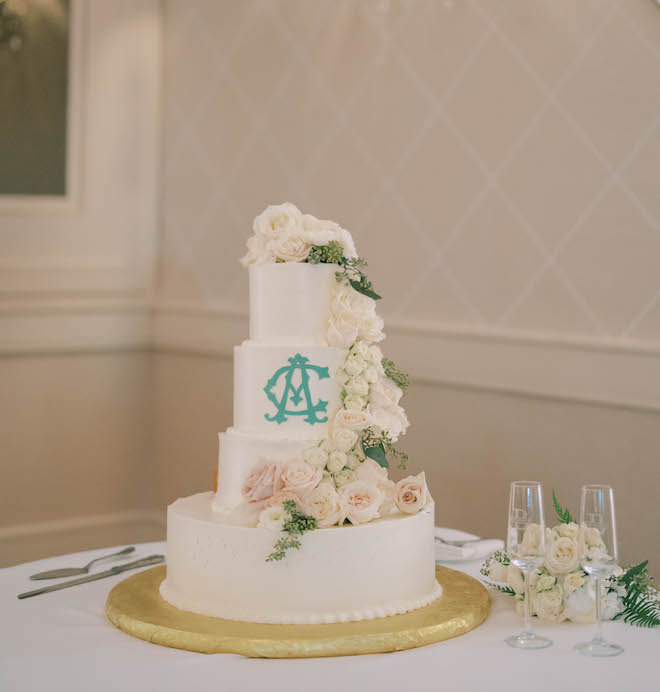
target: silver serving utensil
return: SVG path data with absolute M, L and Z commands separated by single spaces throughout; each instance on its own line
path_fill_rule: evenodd
M 135 551 L 135 547 L 131 546 L 113 554 L 97 558 L 91 561 L 83 567 L 77 568 L 64 568 L 47 571 L 35 574 L 29 577 L 32 580 L 37 580 L 59 578 L 75 576 L 88 573 L 92 565 L 99 561 L 130 554 Z
M 461 547 L 468 544 L 483 540 L 480 537 L 462 540 L 444 539 L 436 535 L 434 539 L 444 544 L 457 547 Z
M 119 574 L 125 571 L 151 565 L 163 563 L 166 558 L 162 555 L 152 555 L 145 558 L 129 563 L 115 566 L 102 572 L 93 573 L 86 576 L 34 590 L 29 592 L 25 592 L 18 595 L 18 599 L 24 599 L 41 594 L 55 591 L 86 583 Z

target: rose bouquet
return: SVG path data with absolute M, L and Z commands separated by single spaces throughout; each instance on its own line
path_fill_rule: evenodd
M 596 619 L 595 581 L 580 567 L 578 555 L 578 526 L 568 510 L 561 507 L 553 490 L 553 504 L 559 523 L 551 528 L 546 528 L 546 552 L 544 565 L 530 575 L 531 612 L 542 620 L 556 622 L 567 620 L 579 623 L 593 623 Z M 647 571 L 647 560 L 637 565 L 617 569 L 610 578 L 604 581 L 601 596 L 601 611 L 603 620 L 622 619 L 637 626 L 654 627 L 660 625 L 660 591 Z M 522 614 L 524 607 L 525 578 L 521 570 L 511 563 L 509 556 L 503 551 L 499 551 L 486 558 L 480 573 L 490 579 L 489 585 L 515 598 L 517 612 Z M 586 550 L 596 553 L 604 548 L 599 530 L 586 528 L 584 539 Z

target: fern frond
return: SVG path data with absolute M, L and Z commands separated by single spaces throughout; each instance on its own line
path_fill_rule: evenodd
M 554 488 L 552 492 L 553 498 L 553 505 L 557 518 L 560 523 L 570 523 L 575 522 L 570 512 L 567 508 L 562 508 L 558 501 Z
M 515 590 L 512 587 L 499 585 L 495 583 L 487 581 L 484 581 L 485 584 L 494 588 L 508 595 L 516 596 Z

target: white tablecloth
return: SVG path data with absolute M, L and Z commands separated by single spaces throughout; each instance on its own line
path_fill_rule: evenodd
M 608 660 L 585 659 L 572 651 L 572 644 L 590 638 L 594 627 L 571 624 L 538 625 L 538 630 L 554 639 L 554 647 L 541 651 L 518 651 L 507 646 L 502 639 L 521 628 L 508 597 L 494 593 L 491 615 L 482 626 L 463 636 L 439 644 L 392 654 L 304 660 L 257 660 L 234 655 L 205 655 L 170 649 L 135 639 L 114 628 L 104 617 L 104 605 L 109 589 L 132 572 L 20 601 L 15 596 L 38 585 L 27 577 L 36 572 L 63 566 L 76 566 L 113 551 L 106 549 L 47 559 L 0 570 L 0 691 L 9 692 L 29 690 L 106 692 L 119 690 L 173 692 L 185 692 L 206 690 L 287 692 L 327 690 L 343 692 L 434 690 L 453 692 L 460 690 L 568 691 L 592 687 L 600 692 L 639 689 L 659 689 L 657 661 L 660 653 L 660 632 L 634 628 L 619 622 L 606 625 L 606 636 L 626 647 L 624 655 Z M 136 558 L 164 551 L 163 542 L 137 546 Z M 472 562 L 448 565 L 476 576 L 480 564 Z

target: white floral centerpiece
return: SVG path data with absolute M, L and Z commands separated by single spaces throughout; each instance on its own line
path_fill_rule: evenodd
M 544 565 L 530 575 L 531 613 L 542 620 L 552 622 L 569 621 L 579 623 L 594 623 L 596 619 L 595 581 L 580 567 L 578 555 L 578 537 L 579 527 L 568 510 L 561 507 L 553 490 L 553 503 L 559 524 L 551 528 L 546 528 L 546 552 Z M 660 625 L 660 591 L 648 573 L 647 560 L 637 565 L 618 569 L 603 583 L 601 609 L 603 620 L 621 619 L 639 626 L 654 627 Z M 490 579 L 489 585 L 515 598 L 517 612 L 522 615 L 524 610 L 525 577 L 520 569 L 511 563 L 509 556 L 503 550 L 490 555 L 483 565 L 480 573 Z M 597 529 L 588 528 L 585 533 L 585 548 L 596 552 L 605 548 L 600 533 Z M 531 524 L 527 530 L 539 528 Z
M 337 265 L 325 339 L 329 346 L 348 349 L 346 360 L 335 376 L 341 385 L 342 406 L 334 413 L 327 438 L 303 451 L 302 460 L 277 461 L 261 460 L 247 479 L 243 490 L 244 504 L 238 513 L 258 526 L 283 532 L 268 560 L 282 560 L 287 549 L 300 547 L 298 537 L 306 531 L 348 524 L 363 524 L 392 513 L 411 514 L 422 510 L 432 502 L 424 473 L 404 478 L 396 483 L 388 477 L 389 459 L 395 459 L 404 470 L 409 457 L 394 446 L 410 423 L 400 402 L 411 380 L 386 358 L 378 345 L 385 337 L 383 320 L 376 312 L 376 302 L 380 299 L 364 272 L 367 262 L 358 256 L 351 234 L 336 223 L 304 214 L 291 203 L 268 206 L 254 221 L 253 234 L 247 242 L 248 251 L 241 261 L 245 266 L 289 262 Z

